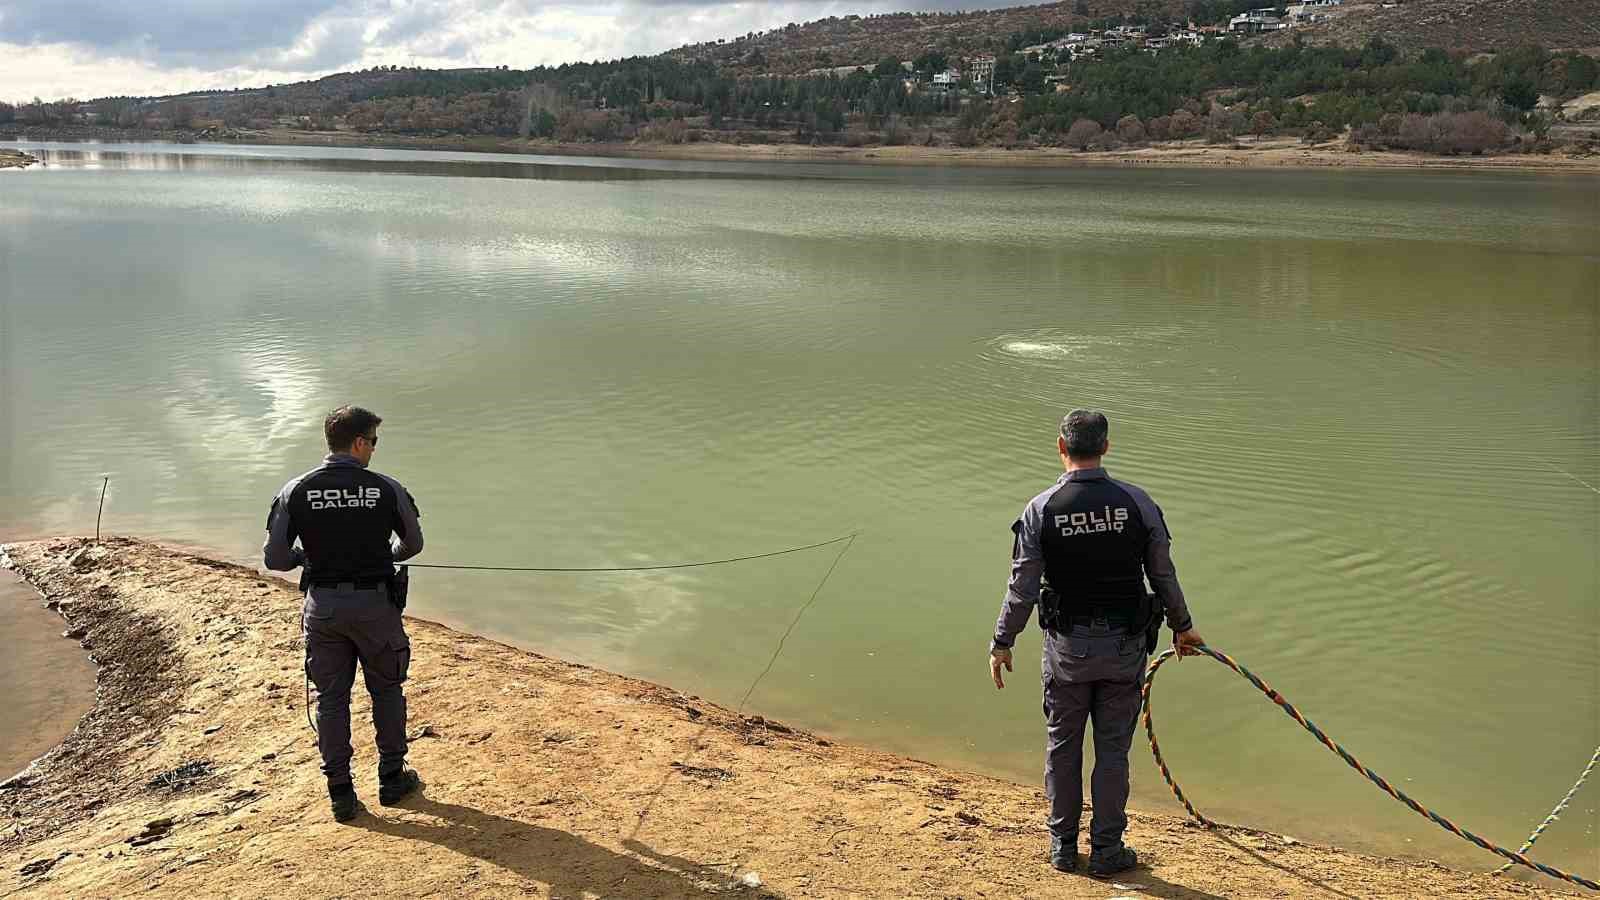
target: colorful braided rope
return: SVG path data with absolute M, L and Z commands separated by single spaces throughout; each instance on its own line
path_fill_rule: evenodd
M 1223 653 L 1202 645 L 1198 651 L 1225 665 L 1247 680 L 1331 751 L 1381 789 L 1413 810 L 1448 831 L 1515 864 L 1524 866 L 1551 877 L 1600 891 L 1600 883 L 1532 860 L 1523 853 L 1557 815 L 1583 782 L 1583 777 L 1547 820 L 1534 833 L 1521 851 L 1511 851 L 1462 828 L 1443 816 L 1423 806 L 1367 767 L 1304 716 L 1280 694 L 1247 669 Z M 1192 817 L 1208 828 L 1217 824 L 1202 815 L 1187 798 L 1172 776 L 1162 756 L 1154 731 L 1151 708 L 1151 690 L 1155 676 L 1163 663 L 1176 653 L 1169 649 L 1158 656 L 1147 670 L 1142 689 L 1143 710 L 1142 721 L 1158 768 L 1176 797 Z M 1600 760 L 1600 749 L 1595 757 Z
M 1538 827 L 1530 834 L 1523 845 L 1519 848 L 1518 853 L 1526 853 L 1550 825 L 1556 821 L 1588 778 L 1600 761 L 1600 747 L 1597 747 L 1592 757 L 1573 786 Z M 1492 873 L 1498 875 L 1510 869 L 1514 863 L 1506 862 Z

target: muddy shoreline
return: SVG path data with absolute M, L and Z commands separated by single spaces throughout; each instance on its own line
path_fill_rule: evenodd
M 347 827 L 331 822 L 302 708 L 296 597 L 292 585 L 241 566 L 131 539 L 70 538 L 6 546 L 15 567 L 82 635 L 99 668 L 99 701 L 66 741 L 0 789 L 0 893 L 92 897 L 393 895 L 688 897 L 729 893 L 755 897 L 1106 897 L 1113 886 L 1049 869 L 1040 790 L 826 739 L 644 682 L 534 654 L 422 620 L 410 620 L 414 659 L 409 687 L 413 762 L 429 782 L 423 796 L 398 808 L 377 807 L 364 697 L 355 702 L 357 784 L 370 808 Z M 1198 829 L 1175 817 L 1131 813 L 1129 840 L 1148 862 L 1116 880 L 1118 895 L 1201 899 L 1219 896 L 1506 897 L 1565 896 L 1558 888 L 1450 869 L 1430 861 L 1359 855 L 1249 828 Z
M 48 129 L 0 129 L 0 141 L 168 141 L 177 143 L 242 144 L 424 150 L 701 161 L 829 163 L 896 165 L 987 167 L 1145 167 L 1208 168 L 1214 167 L 1448 171 L 1486 171 L 1600 175 L 1600 155 L 1575 151 L 1546 154 L 1508 154 L 1448 157 L 1396 151 L 1352 151 L 1341 141 L 1307 146 L 1295 138 L 1254 139 L 1232 145 L 1209 145 L 1194 139 L 1131 149 L 1086 152 L 1059 148 L 1009 150 L 995 147 L 862 146 L 858 148 L 793 144 L 745 144 L 704 141 L 688 143 L 568 143 L 487 136 L 413 136 L 284 129 L 230 130 L 220 135 L 169 130 L 152 132 L 85 126 Z
M 0 657 L 0 695 L 7 699 L 0 707 L 0 781 L 15 775 L 70 734 L 82 716 L 94 706 L 96 671 L 81 648 L 61 637 L 62 627 L 58 616 L 40 607 L 39 594 L 9 571 L 0 568 L 0 633 L 10 650 Z

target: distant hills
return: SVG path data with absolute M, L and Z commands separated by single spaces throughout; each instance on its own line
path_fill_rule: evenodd
M 668 56 L 682 60 L 707 59 L 742 71 L 793 74 L 821 67 L 873 64 L 888 56 L 909 60 L 931 49 L 961 55 L 1005 50 L 1015 35 L 1087 28 L 1099 20 L 1212 24 L 1251 8 L 1287 5 L 1269 0 L 1072 0 L 964 13 L 918 13 L 832 17 L 762 33 L 736 36 L 668 51 Z M 1552 49 L 1600 48 L 1600 4 L 1593 0 L 1355 0 L 1327 10 L 1329 20 L 1246 40 L 1279 46 L 1298 40 L 1314 44 L 1359 45 L 1376 36 L 1406 52 L 1432 48 L 1487 53 L 1530 43 Z
M 175 139 L 257 140 L 268 131 L 431 140 L 480 137 L 502 141 L 549 140 L 562 142 L 891 144 L 1108 149 L 1200 141 L 1217 144 L 1289 135 L 1317 145 L 1343 138 L 1352 146 L 1446 153 L 1551 152 L 1554 140 L 1589 147 L 1597 138 L 1557 107 L 1600 89 L 1600 30 L 1593 0 L 1362 0 L 1267 11 L 1253 24 L 1270 29 L 1293 20 L 1299 27 L 1244 34 L 1228 33 L 1229 20 L 1270 0 L 1066 0 L 987 11 L 835 17 L 680 47 L 654 56 L 523 69 L 505 67 L 435 70 L 386 66 L 287 85 L 152 98 L 132 96 L 0 107 L 0 134 L 103 136 L 156 134 Z

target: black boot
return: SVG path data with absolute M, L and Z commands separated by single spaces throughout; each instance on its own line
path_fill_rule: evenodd
M 1050 855 L 1050 862 L 1055 869 L 1064 873 L 1077 873 L 1079 866 L 1079 861 L 1075 839 L 1069 842 L 1056 835 L 1052 835 Z
M 1088 873 L 1095 878 L 1108 878 L 1113 875 L 1134 868 L 1137 864 L 1137 853 L 1126 845 L 1113 848 L 1095 848 L 1091 853 L 1088 864 Z
M 398 804 L 421 786 L 421 779 L 415 771 L 409 767 L 404 767 L 392 775 L 380 775 L 379 803 L 384 806 L 393 806 Z
M 337 785 L 329 785 L 329 794 L 333 816 L 336 821 L 342 823 L 351 821 L 358 815 L 360 807 L 359 800 L 352 784 L 346 783 Z

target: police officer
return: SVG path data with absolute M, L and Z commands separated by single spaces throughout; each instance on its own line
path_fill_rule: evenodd
M 1078 871 L 1078 833 L 1082 810 L 1082 745 L 1086 722 L 1093 722 L 1095 759 L 1091 782 L 1093 804 L 1088 874 L 1104 878 L 1137 865 L 1137 853 L 1122 842 L 1129 785 L 1128 755 L 1141 702 L 1140 683 L 1149 654 L 1155 647 L 1163 612 L 1179 655 L 1194 655 L 1203 641 L 1194 630 L 1170 555 L 1170 538 L 1160 509 L 1141 488 L 1110 478 L 1100 461 L 1109 448 L 1107 419 L 1102 412 L 1077 408 L 1064 417 L 1056 447 L 1066 471 L 1053 486 L 1033 498 L 1015 524 L 1011 578 L 990 649 L 990 672 L 996 688 L 1005 687 L 1001 670 L 1012 671 L 1012 645 L 1037 604 L 1044 633 L 1042 671 L 1048 739 L 1045 778 L 1053 867 L 1068 873 Z M 1156 591 L 1153 597 L 1146 593 L 1145 578 Z
M 350 769 L 350 700 L 358 659 L 369 691 L 379 757 L 380 804 L 393 806 L 421 785 L 416 772 L 407 766 L 406 703 L 403 691 L 410 660 L 410 644 L 402 623 L 403 587 L 396 579 L 395 564 L 421 552 L 424 542 L 413 497 L 397 481 L 367 468 L 378 444 L 379 416 L 359 407 L 343 406 L 326 416 L 324 431 L 329 452 L 320 466 L 289 481 L 273 500 L 267 522 L 264 561 L 268 569 L 284 571 L 303 566 L 301 585 L 305 598 L 302 618 L 307 674 L 319 691 L 316 713 L 319 749 L 335 820 L 345 822 L 356 817 L 359 807 Z

